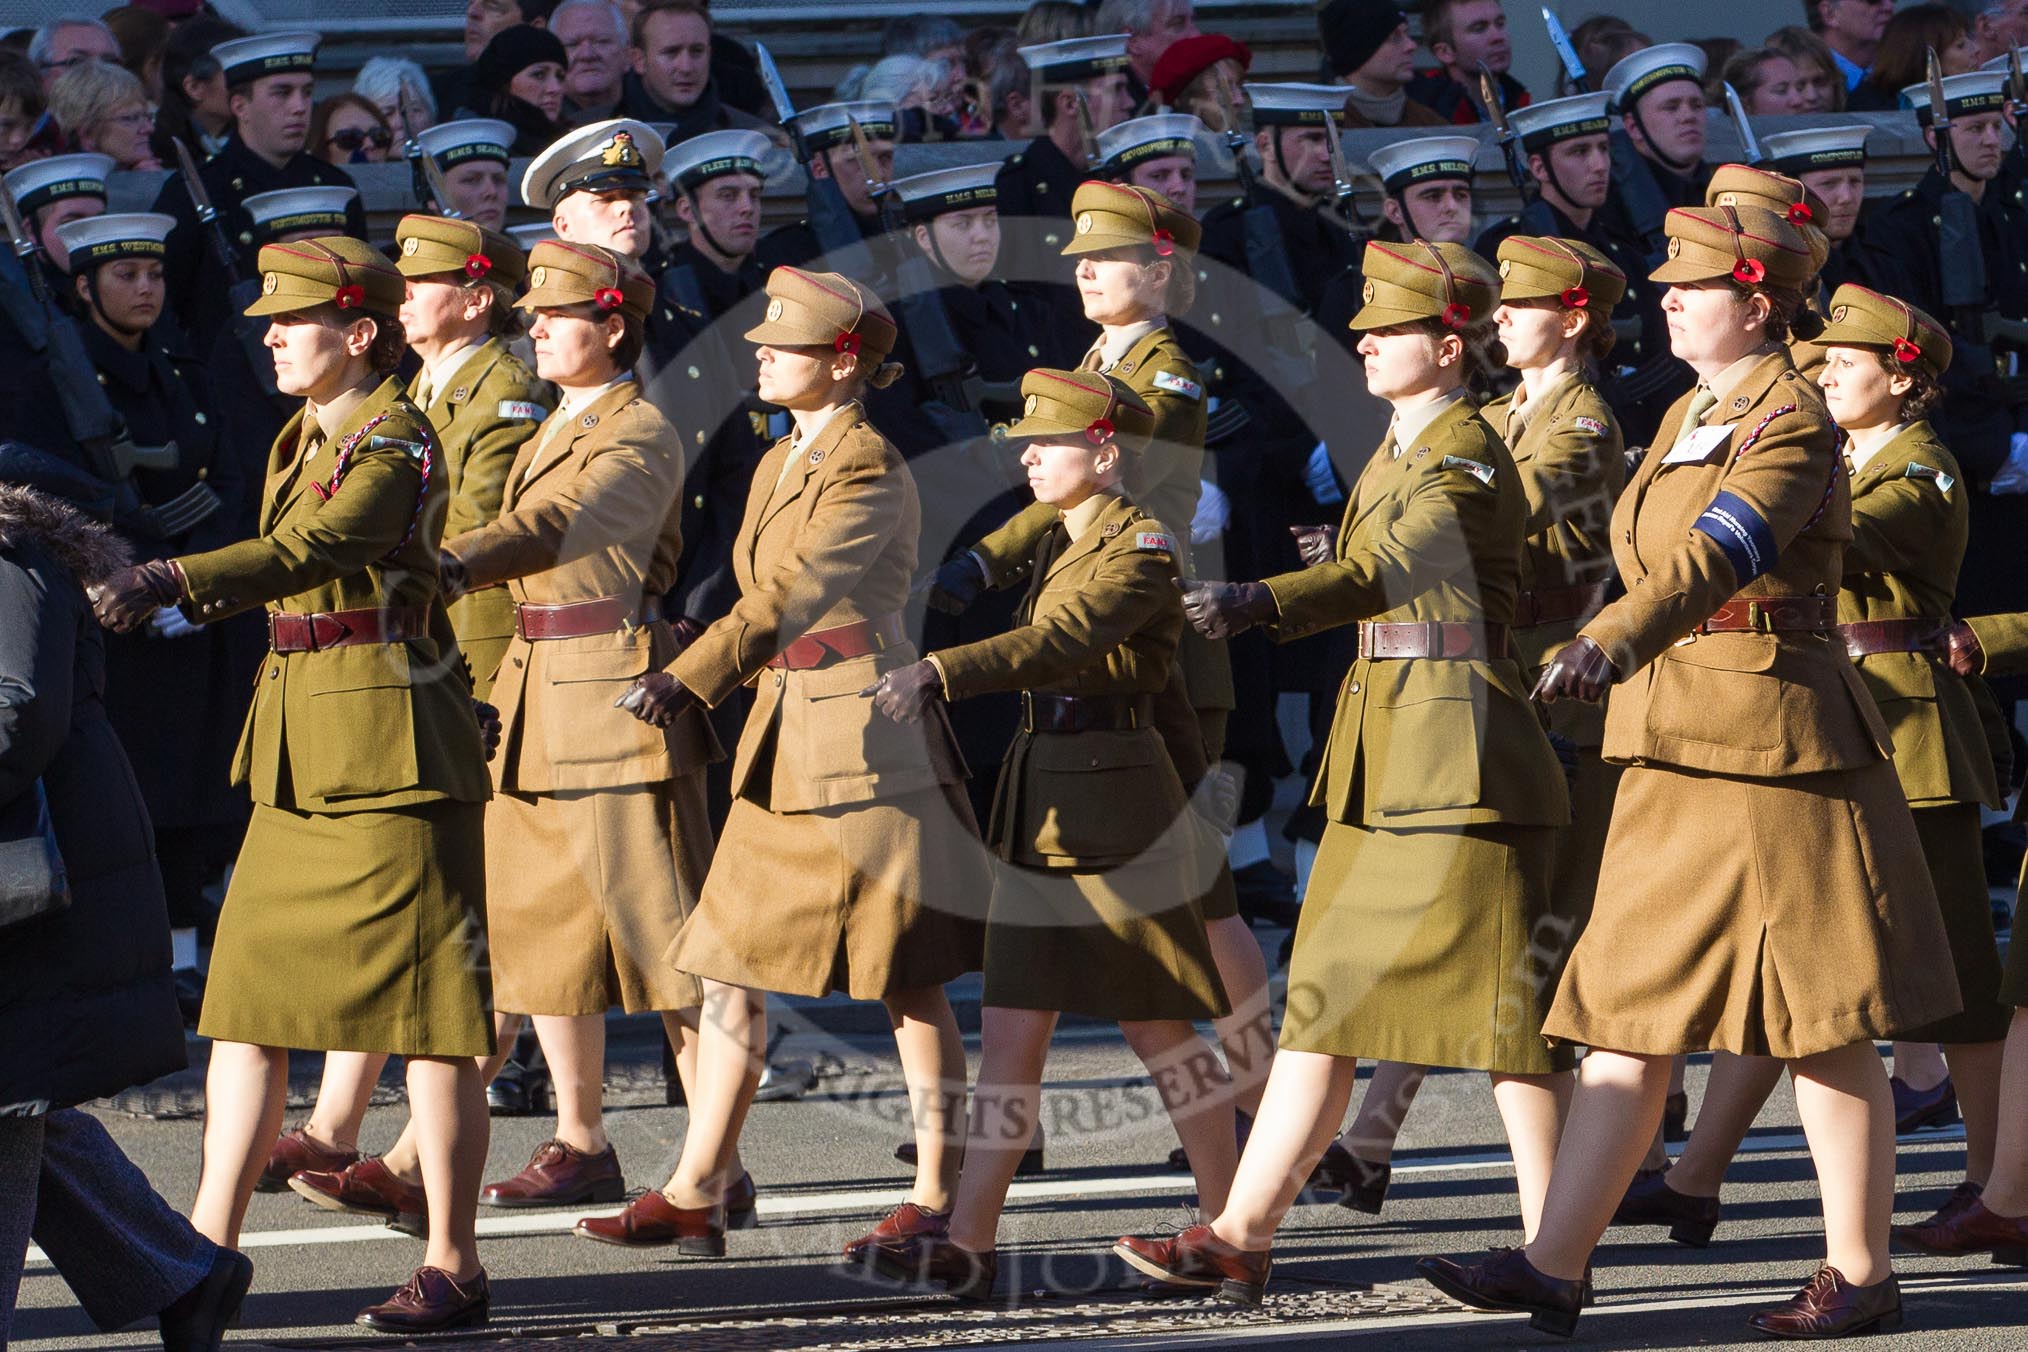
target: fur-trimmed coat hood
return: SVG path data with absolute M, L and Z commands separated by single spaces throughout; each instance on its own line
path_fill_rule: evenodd
M 131 563 L 131 551 L 111 528 L 96 521 L 57 497 L 20 485 L 0 484 L 0 542 L 9 545 L 32 542 L 39 545 L 84 585 L 95 583 Z

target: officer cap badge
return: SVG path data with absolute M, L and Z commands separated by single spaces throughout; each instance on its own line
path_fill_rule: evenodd
M 418 251 L 419 243 L 418 239 L 412 236 L 403 241 L 402 251 L 404 255 L 412 256 Z
M 1032 416 L 1035 412 L 1039 403 L 1039 396 L 1030 393 L 1026 398 L 1023 411 L 1023 416 Z
M 1498 272 L 1500 277 L 1504 279 L 1510 276 L 1512 259 L 1501 259 L 1499 263 Z
M 1375 292 L 1375 285 L 1373 281 L 1369 279 L 1364 284 L 1362 290 L 1362 302 L 1370 304 L 1373 300 Z
M 1834 323 L 1843 323 L 1846 319 L 1849 310 L 1849 306 L 1841 305 L 1834 308 L 1831 317 Z
M 769 321 L 776 321 L 781 318 L 783 311 L 783 302 L 777 298 L 770 301 L 765 312 L 765 318 Z
M 547 267 L 537 267 L 532 270 L 529 281 L 531 288 L 539 288 L 545 283 Z
M 278 284 L 278 274 L 270 272 L 264 275 L 263 286 L 263 294 L 271 294 L 276 291 Z
M 1076 222 L 1076 229 L 1078 233 L 1083 234 L 1088 233 L 1092 230 L 1094 222 L 1091 213 L 1086 212 L 1080 214 Z
M 642 161 L 640 153 L 634 144 L 632 134 L 627 131 L 619 131 L 609 140 L 602 153 L 601 162 L 605 167 L 632 167 L 640 165 Z
M 1681 239 L 1673 236 L 1669 239 L 1667 252 L 1669 257 L 1674 258 L 1680 254 L 1681 243 Z

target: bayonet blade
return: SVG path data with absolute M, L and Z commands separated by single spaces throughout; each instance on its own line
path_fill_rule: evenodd
M 1751 127 L 1747 114 L 1736 91 L 1729 83 L 1724 83 L 1724 89 L 1727 106 L 1742 144 L 1747 164 L 1755 164 L 1761 161 L 1763 154 Z
M 209 197 L 190 149 L 181 137 L 172 137 L 171 142 L 175 152 L 184 185 L 202 224 L 209 225 L 217 219 L 217 212 Z
M 1101 159 L 1097 145 L 1093 121 L 1085 91 L 1080 87 L 1077 91 L 1077 112 L 1080 135 L 1088 170 L 1098 168 Z
M 1484 62 L 1479 62 L 1478 77 L 1481 96 L 1488 118 L 1496 128 L 1502 141 L 1509 140 L 1511 134 L 1496 78 Z
M 1559 18 L 1548 6 L 1544 5 L 1539 9 L 1551 41 L 1561 60 L 1568 78 L 1577 92 L 1591 92 L 1587 72 Z
M 890 191 L 890 185 L 876 177 L 876 168 L 868 140 L 856 116 L 847 115 L 857 158 L 871 200 L 878 202 Z
M 774 105 L 777 119 L 784 127 L 790 126 L 796 112 L 786 86 L 773 58 L 764 43 L 755 42 L 753 46 L 761 79 L 771 101 Z
M 1943 88 L 1940 60 L 1933 46 L 1926 49 L 1926 82 L 1931 104 L 1931 126 L 1940 134 L 1948 128 L 1950 119 Z
M 2009 96 L 2015 107 L 2018 116 L 2024 108 L 2028 108 L 2028 80 L 2024 80 L 2023 68 L 2020 55 L 2021 48 L 2011 46 L 2007 54 Z M 2021 134 L 2017 128 L 2017 136 Z
M 0 179 L 0 220 L 4 225 L 14 251 L 30 267 L 38 246 L 27 229 L 12 190 Z

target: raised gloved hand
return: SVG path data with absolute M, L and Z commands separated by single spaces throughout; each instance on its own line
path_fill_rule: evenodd
M 178 606 L 164 606 L 157 610 L 148 621 L 150 631 L 158 638 L 173 639 L 197 633 L 201 627 L 188 620 Z
M 163 560 L 152 560 L 115 572 L 86 590 L 96 616 L 104 627 L 123 633 L 133 632 L 163 608 L 175 605 L 185 599 L 182 579 L 171 563 Z
M 1319 442 L 1313 449 L 1307 460 L 1304 473 L 1305 485 L 1318 505 L 1327 506 L 1343 503 L 1345 498 L 1325 443 Z
M 2011 436 L 2008 457 L 1991 479 L 1987 490 L 1994 495 L 2014 495 L 2028 492 L 2028 432 L 2013 432 Z
M 1231 521 L 1231 505 L 1229 499 L 1218 486 L 1207 480 L 1201 480 L 1199 500 L 1190 525 L 1190 538 L 1193 543 L 1201 545 L 1213 541 L 1226 530 Z
M 442 601 L 448 606 L 464 596 L 470 590 L 467 571 L 461 560 L 449 552 L 440 549 L 438 554 L 439 582 Z
M 1228 838 L 1232 835 L 1240 800 L 1240 786 L 1237 776 L 1220 766 L 1213 765 L 1192 791 L 1190 801 L 1196 811 Z
M 637 679 L 615 702 L 615 707 L 626 710 L 642 721 L 656 728 L 666 728 L 697 698 L 672 674 L 662 671 L 651 671 Z
M 502 739 L 503 727 L 497 708 L 490 703 L 474 698 L 470 703 L 479 728 L 485 753 L 485 759 L 489 762 L 494 759 Z
M 1970 626 L 1963 621 L 1954 621 L 1944 633 L 1945 658 L 1951 669 L 1961 677 L 1971 677 L 1982 673 L 1985 659 L 1982 644 Z
M 1292 526 L 1288 528 L 1295 539 L 1299 555 L 1305 567 L 1313 567 L 1335 559 L 1337 527 L 1331 524 Z
M 1581 634 L 1557 651 L 1543 671 L 1530 696 L 1543 703 L 1553 703 L 1560 699 L 1574 699 L 1589 703 L 1599 702 L 1619 676 L 1615 668 L 1598 643 Z
M 925 659 L 889 672 L 861 690 L 862 697 L 871 697 L 880 713 L 898 723 L 912 724 L 920 720 L 932 702 L 943 695 L 942 679 L 936 665 Z
M 925 592 L 928 606 L 943 613 L 960 614 L 983 592 L 987 580 L 982 566 L 977 557 L 968 551 L 940 566 L 921 590 Z
M 1274 618 L 1278 610 L 1272 592 L 1265 584 L 1257 582 L 1204 582 L 1193 579 L 1178 579 L 1177 585 L 1183 594 L 1183 606 L 1186 619 L 1204 637 L 1215 640 L 1227 639 Z

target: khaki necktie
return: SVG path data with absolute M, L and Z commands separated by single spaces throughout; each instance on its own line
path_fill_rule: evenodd
M 1079 364 L 1078 370 L 1096 372 L 1103 371 L 1105 367 L 1103 356 L 1103 343 L 1093 345 Z
M 1699 427 L 1705 414 L 1718 402 L 1716 394 L 1707 386 L 1699 386 L 1694 393 L 1687 408 L 1672 448 L 1683 445 Z

